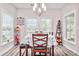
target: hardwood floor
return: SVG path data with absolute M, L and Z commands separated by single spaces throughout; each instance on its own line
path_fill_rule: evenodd
M 1 56 L 19 56 L 19 46 L 15 46 L 8 51 Z
M 78 55 L 66 48 L 67 47 L 61 46 L 55 46 L 54 49 L 54 56 L 78 56 Z M 19 46 L 14 46 L 14 47 L 2 55 L 3 56 L 19 56 Z M 29 55 L 30 55 L 30 54 L 29 53 Z M 25 56 L 25 55 L 24 54 L 24 56 Z
M 54 56 L 79 56 L 73 52 L 65 47 L 63 46 L 55 46 L 54 49 Z

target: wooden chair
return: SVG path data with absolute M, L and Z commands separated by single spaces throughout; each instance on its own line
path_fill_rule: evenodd
M 27 51 L 28 46 L 25 44 L 21 44 L 20 47 L 19 55 L 22 56 L 24 56 L 25 52 L 27 57 L 28 56 L 28 52 L 27 54 L 28 50 Z M 21 50 L 25 49 L 24 50 L 24 51 Z M 22 54 L 22 52 L 23 52 L 23 53 Z
M 48 38 L 48 34 L 32 34 L 33 46 L 32 51 L 32 55 L 35 56 L 46 56 L 48 52 L 47 50 L 48 48 L 47 49 Z M 38 53 L 38 54 L 37 55 L 37 53 Z

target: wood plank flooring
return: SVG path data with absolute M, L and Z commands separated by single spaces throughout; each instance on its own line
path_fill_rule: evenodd
M 54 56 L 79 56 L 73 52 L 65 47 L 63 46 L 55 46 L 54 49 Z
M 54 49 L 54 56 L 79 56 L 73 52 L 65 47 L 63 46 L 55 46 Z M 2 55 L 3 56 L 19 56 L 19 46 L 14 46 L 14 47 Z M 25 57 L 25 54 L 24 55 Z M 29 55 L 30 57 L 30 54 Z

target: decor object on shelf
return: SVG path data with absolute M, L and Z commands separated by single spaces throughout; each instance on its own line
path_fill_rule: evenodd
M 19 35 L 20 31 L 20 26 L 18 25 L 16 25 L 15 32 L 15 45 L 18 45 L 20 42 L 19 43 L 20 39 L 20 33 Z
M 61 27 L 61 21 L 59 19 L 58 22 L 56 32 L 56 38 L 55 36 L 56 40 L 57 44 L 58 42 L 58 45 L 62 44 L 62 38 Z
M 19 32 L 20 30 L 20 26 L 18 25 L 16 25 L 16 32 Z

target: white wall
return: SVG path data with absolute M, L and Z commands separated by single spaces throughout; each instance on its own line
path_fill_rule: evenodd
M 3 12 L 5 12 L 13 16 L 14 20 L 15 20 L 16 12 L 16 8 L 10 4 L 6 3 L 0 3 L 0 13 Z M 6 53 L 6 49 L 7 50 L 14 46 L 14 42 L 13 41 L 7 44 L 2 46 L 0 45 L 0 53 L 1 51 L 0 55 L 2 55 L 5 51 Z M 1 38 L 2 40 L 1 33 L 2 35 L 1 31 L 2 33 L 1 28 L 2 23 L 1 25 L 2 21 L 0 16 L 0 43 L 1 45 Z M 14 21 L 14 22 L 15 22 L 16 21 Z M 14 23 L 14 25 L 15 25 L 15 24 Z M 13 34 L 14 34 L 14 33 L 13 32 Z M 13 37 L 13 39 L 14 39 L 14 38 Z
M 62 15 L 63 27 L 63 45 L 73 51 L 79 55 L 79 38 L 78 40 L 79 36 L 79 32 L 78 34 L 79 28 L 78 29 L 79 19 L 79 5 L 77 4 L 68 4 L 62 8 Z M 66 26 L 65 22 L 64 15 L 67 15 L 65 14 L 72 12 L 70 11 L 74 11 L 75 9 L 76 13 L 76 20 L 75 18 L 76 22 L 76 28 L 75 26 L 76 32 L 76 40 L 75 38 L 76 42 L 75 44 L 74 42 L 74 44 L 67 41 L 66 37 L 66 33 L 65 28 L 66 30 L 65 24 Z M 73 26 L 73 25 L 72 24 L 72 26 Z
M 26 20 L 29 18 L 37 18 L 39 21 L 41 17 L 42 18 L 46 17 L 47 18 L 52 18 L 52 30 L 54 33 L 55 35 L 56 29 L 57 20 L 59 20 L 60 19 L 62 23 L 62 29 L 63 35 L 62 33 L 63 39 L 63 45 L 69 49 L 73 51 L 79 55 L 79 38 L 78 40 L 79 36 L 79 32 L 78 34 L 79 29 L 78 24 L 79 26 L 79 19 L 78 21 L 79 17 L 79 4 L 75 4 L 71 3 L 73 4 L 67 4 L 61 9 L 53 9 L 47 10 L 45 14 L 44 14 L 39 18 L 35 13 L 33 13 L 32 9 L 18 9 L 17 12 L 17 16 L 21 16 L 25 17 L 25 21 Z M 76 28 L 75 26 L 76 32 L 76 40 L 75 38 L 76 42 L 75 44 L 74 44 L 67 41 L 66 37 L 66 33 L 65 28 L 66 30 L 65 24 L 66 26 L 64 16 L 65 15 L 70 12 L 74 10 L 75 10 L 76 12 L 76 20 L 75 18 L 76 22 Z M 26 33 L 26 32 L 25 31 L 25 33 Z
M 39 16 L 35 14 L 37 13 L 34 13 L 32 9 L 18 9 L 17 12 L 17 16 L 21 16 L 25 18 L 25 20 L 26 20 L 30 18 L 37 18 L 35 19 L 40 20 L 42 18 L 51 18 L 52 20 L 52 24 L 49 25 L 52 25 L 52 30 L 55 34 L 56 31 L 56 28 L 57 20 L 61 19 L 60 16 L 61 18 L 61 13 L 59 9 L 47 9 L 46 13 L 42 14 L 42 16 L 38 17 Z
M 43 14 L 43 16 L 39 18 L 35 13 L 33 13 L 32 9 L 18 9 L 16 10 L 16 8 L 12 5 L 11 4 L 5 4 L 5 3 L 0 4 L 0 10 L 1 10 L 0 12 L 3 11 L 4 12 L 4 11 L 7 12 L 8 14 L 11 14 L 14 17 L 14 20 L 16 20 L 16 17 L 15 17 L 17 12 L 17 16 L 23 16 L 25 18 L 26 21 L 28 19 L 33 17 L 33 18 L 37 18 L 38 20 L 40 20 L 40 18 L 51 18 L 52 19 L 52 30 L 55 33 L 55 30 L 56 30 L 56 24 L 57 24 L 57 20 L 59 20 L 61 15 L 60 15 L 61 13 L 60 13 L 60 10 L 57 9 L 50 9 L 50 10 L 47 10 L 47 12 Z M 0 54 L 1 56 L 4 52 L 6 52 L 6 50 L 10 49 L 11 47 L 13 47 L 14 44 L 14 42 L 11 42 L 3 46 L 0 46 L 0 51 L 2 51 Z M 1 19 L 0 19 L 0 34 L 1 34 L 1 23 L 2 23 Z M 15 27 L 16 21 L 14 21 L 14 27 Z M 26 32 L 23 31 L 24 33 L 21 32 L 21 34 L 25 34 Z M 0 35 L 0 41 L 2 38 L 1 38 L 1 35 Z M 25 29 L 25 31 L 27 30 Z M 22 28 L 23 29 L 23 28 Z M 5 48 L 6 48 L 6 49 Z M 2 51 L 3 50 L 3 51 Z
M 54 33 L 55 35 L 56 29 L 57 20 L 61 19 L 60 20 L 62 21 L 62 25 L 63 29 L 62 27 L 63 37 L 63 45 L 76 53 L 79 54 L 79 38 L 78 40 L 79 36 L 79 32 L 78 34 L 79 28 L 78 29 L 79 22 L 78 18 L 79 20 L 79 5 L 77 4 L 68 4 L 63 7 L 61 11 L 61 9 L 52 9 L 48 10 L 47 8 L 46 14 L 45 12 L 42 17 L 39 18 L 35 13 L 33 13 L 32 9 L 17 9 L 17 10 L 16 12 L 16 8 L 10 4 L 0 4 L 0 10 L 4 10 L 3 9 L 5 10 L 10 14 L 14 16 L 15 19 L 16 13 L 17 11 L 17 16 L 21 16 L 25 18 L 25 20 L 29 19 L 30 18 L 38 18 L 36 19 L 40 20 L 40 18 L 51 18 L 52 20 L 52 30 Z M 73 10 L 76 10 L 76 16 L 77 14 L 76 19 L 76 28 L 75 26 L 76 30 L 76 44 L 73 44 L 67 41 L 66 42 L 66 38 L 65 35 L 66 37 L 65 33 L 66 35 L 65 28 L 65 24 L 66 26 L 65 22 L 64 15 L 69 12 Z M 5 48 L 9 48 L 4 50 L 7 50 L 13 46 L 13 42 L 10 43 L 4 46 L 0 46 L 0 51 L 1 51 Z M 0 35 L 1 33 L 1 18 L 0 20 Z M 21 34 L 23 34 L 27 33 L 25 32 L 23 33 Z M 0 36 L 0 41 L 1 39 L 1 34 Z M 14 22 L 16 22 L 15 20 Z M 0 54 L 1 56 L 1 52 Z M 15 25 L 15 24 L 14 23 L 14 25 Z M 26 32 L 26 29 L 25 30 Z

